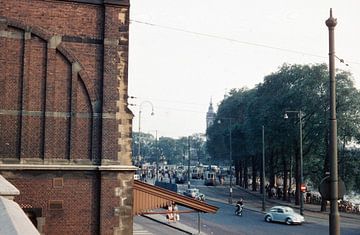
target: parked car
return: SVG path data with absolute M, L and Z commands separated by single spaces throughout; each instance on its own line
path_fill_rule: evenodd
M 299 214 L 294 212 L 292 208 L 284 206 L 275 206 L 271 208 L 269 212 L 265 214 L 265 218 L 264 216 L 265 221 L 270 222 L 274 221 L 279 222 L 283 222 L 289 225 L 292 224 L 300 224 L 304 222 L 304 218 L 303 216 Z
M 188 188 L 190 189 L 186 189 L 183 194 L 194 199 L 198 200 L 203 201 L 205 200 L 205 196 L 204 194 L 199 192 L 199 189 L 195 188 Z

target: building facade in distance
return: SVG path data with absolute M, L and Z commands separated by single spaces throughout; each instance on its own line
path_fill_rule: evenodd
M 131 163 L 131 131 L 133 115 L 127 107 L 127 82 L 129 15 L 129 0 L 0 0 L 0 174 L 19 189 L 20 195 L 15 197 L 15 201 L 25 210 L 41 234 L 132 234 L 133 174 L 135 169 Z

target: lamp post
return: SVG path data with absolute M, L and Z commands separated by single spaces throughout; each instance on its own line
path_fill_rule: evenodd
M 263 195 L 262 202 L 262 210 L 265 211 L 265 135 L 264 126 L 262 126 L 262 191 Z
M 150 105 L 152 110 L 151 115 L 154 115 L 154 108 L 153 104 L 149 101 L 142 101 L 144 102 L 140 103 L 139 108 L 139 115 L 138 132 L 138 156 L 137 161 L 138 165 L 140 163 L 141 153 L 141 115 L 142 105 L 147 104 L 149 104 Z
M 157 129 L 156 131 L 156 135 L 155 139 L 156 143 L 156 181 L 158 181 L 158 177 L 159 165 L 159 153 L 158 144 Z
M 233 118 L 220 118 L 220 120 L 218 120 L 218 123 L 221 123 L 221 119 L 225 120 L 229 120 L 229 151 L 230 169 L 230 177 L 229 194 L 229 204 L 232 204 L 233 197 L 232 195 L 233 191 L 232 184 L 232 122 Z
M 303 158 L 302 139 L 302 112 L 301 110 L 299 111 L 285 111 L 284 119 L 287 119 L 288 117 L 287 113 L 298 113 L 299 119 L 299 135 L 300 141 L 299 139 L 300 145 L 300 214 L 303 215 L 304 207 L 303 188 L 304 181 L 303 176 Z
M 190 156 L 191 152 L 190 145 L 190 136 L 188 136 L 188 170 L 187 174 L 188 172 L 187 177 L 188 182 L 187 186 L 188 184 L 188 189 L 190 189 L 190 183 L 191 185 L 190 180 L 190 165 L 191 161 L 190 163 L 191 159 Z
M 334 30 L 337 23 L 337 19 L 332 17 L 332 9 L 330 9 L 330 17 L 326 20 L 326 24 L 328 28 L 329 34 L 329 66 L 330 88 L 330 138 L 329 145 L 330 167 L 330 202 L 329 225 L 329 231 L 331 235 L 339 235 L 340 233 L 339 219 L 338 204 L 338 181 L 337 146 L 337 131 L 336 108 L 336 91 L 335 68 L 335 61 Z

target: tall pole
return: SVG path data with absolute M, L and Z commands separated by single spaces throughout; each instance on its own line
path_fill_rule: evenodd
M 285 115 L 284 118 L 286 119 L 288 118 L 287 113 L 297 113 L 299 116 L 299 134 L 300 160 L 300 187 L 297 184 L 297 190 L 299 190 L 300 198 L 300 214 L 303 215 L 304 209 L 304 204 L 303 189 L 304 185 L 303 172 L 303 149 L 302 144 L 303 146 L 302 139 L 302 112 L 301 110 L 299 111 L 285 111 Z M 300 190 L 298 189 L 300 188 Z M 291 187 L 291 184 L 290 185 Z
M 188 188 L 190 188 L 190 135 L 188 138 L 188 177 L 187 175 L 188 181 Z
M 138 154 L 137 161 L 135 165 L 139 164 L 141 155 L 141 135 L 140 137 L 141 133 L 141 106 L 140 104 L 139 111 L 139 116 L 138 131 Z
M 141 109 L 143 104 L 146 103 L 150 104 L 152 109 L 151 115 L 154 115 L 154 108 L 153 104 L 149 101 L 143 101 L 139 106 L 139 115 L 138 132 L 138 157 L 137 162 L 140 166 L 139 162 L 140 164 L 141 152 Z
M 232 190 L 233 192 L 232 185 L 232 127 L 231 118 L 229 118 L 229 149 L 230 165 L 230 180 L 229 197 L 229 203 L 232 204 Z
M 159 158 L 158 143 L 157 134 L 157 130 L 155 131 L 156 137 L 155 135 L 156 149 L 156 173 L 155 171 L 156 177 L 156 181 L 158 181 L 158 176 L 159 162 Z
M 262 191 L 263 195 L 262 202 L 262 211 L 265 211 L 265 145 L 264 130 L 264 126 L 262 126 Z
M 220 120 L 218 120 L 218 123 L 221 123 L 221 119 L 225 120 L 229 120 L 229 149 L 230 171 L 230 177 L 229 194 L 229 204 L 232 204 L 233 197 L 232 195 L 233 191 L 232 184 L 232 151 L 232 119 L 234 118 L 220 118 Z
M 326 20 L 326 24 L 328 28 L 329 34 L 329 64 L 330 86 L 330 141 L 329 145 L 330 167 L 330 203 L 329 226 L 329 235 L 339 235 L 340 233 L 339 219 L 338 204 L 338 180 L 337 157 L 337 131 L 336 108 L 336 92 L 335 69 L 335 63 L 334 34 L 334 30 L 337 23 L 337 19 L 332 17 L 332 9 L 330 9 L 330 17 Z
M 304 186 L 303 169 L 303 155 L 302 138 L 302 113 L 300 109 L 299 114 L 299 124 L 300 146 L 300 214 L 303 215 L 304 211 L 304 202 L 303 189 L 302 189 Z
M 292 181 L 292 163 L 293 165 L 292 160 L 293 156 L 291 154 L 290 161 L 290 172 L 289 183 L 288 198 L 288 202 L 291 202 L 291 197 Z

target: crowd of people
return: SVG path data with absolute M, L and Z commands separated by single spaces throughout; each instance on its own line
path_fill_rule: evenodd
M 352 213 L 359 213 L 360 215 L 360 204 L 356 204 L 347 200 L 343 199 L 339 201 L 339 211 L 343 212 Z M 322 200 L 321 194 L 317 191 L 308 191 L 304 193 L 303 192 L 304 202 L 304 203 L 311 204 L 320 205 Z M 274 187 L 276 186 L 271 187 L 270 185 L 266 185 L 265 187 L 266 193 L 269 199 L 282 199 L 283 195 L 283 188 L 281 187 Z M 295 197 L 295 190 L 289 190 L 288 193 L 288 197 L 293 198 Z

